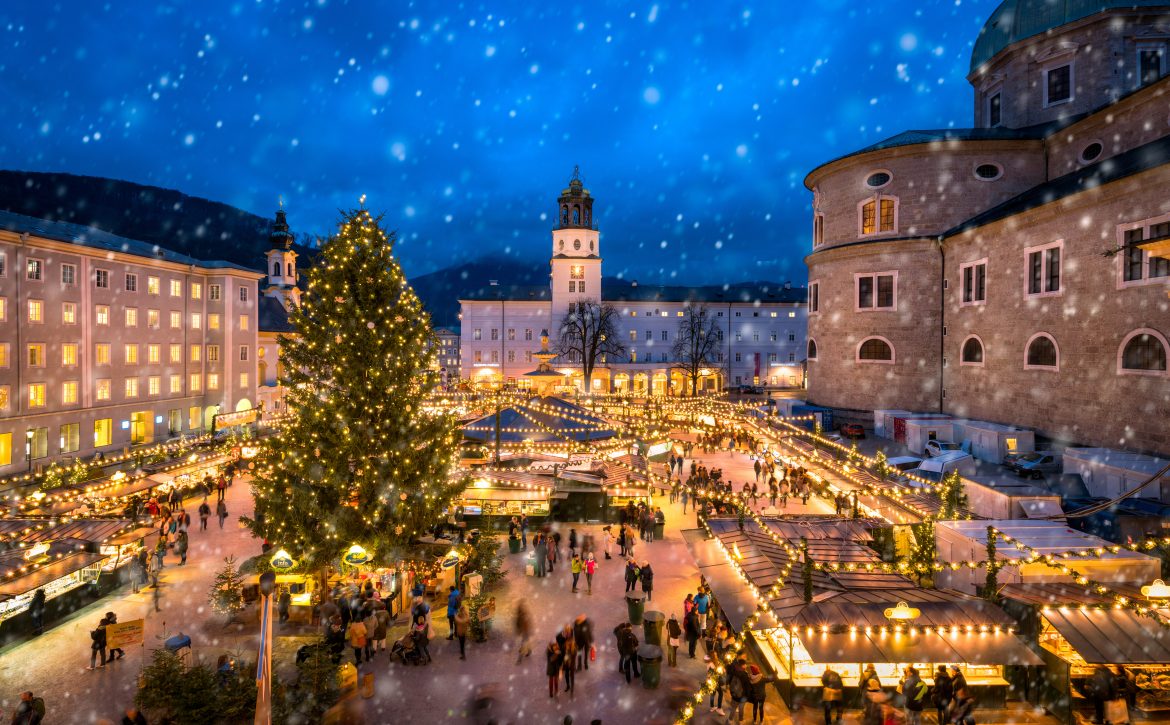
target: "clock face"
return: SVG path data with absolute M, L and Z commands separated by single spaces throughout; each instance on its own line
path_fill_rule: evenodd
M 576 250 L 580 250 L 581 248 L 581 241 L 579 240 L 574 240 L 574 249 Z

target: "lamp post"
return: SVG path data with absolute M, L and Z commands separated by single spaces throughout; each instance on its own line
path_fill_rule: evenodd
M 257 702 L 254 725 L 271 725 L 271 685 L 272 625 L 272 595 L 275 589 L 276 577 L 274 572 L 270 571 L 260 575 L 259 584 L 262 596 L 261 607 L 261 637 L 256 677 L 257 691 Z
M 35 433 L 31 428 L 26 431 L 26 442 L 25 449 L 28 471 L 31 472 L 32 468 L 32 446 Z

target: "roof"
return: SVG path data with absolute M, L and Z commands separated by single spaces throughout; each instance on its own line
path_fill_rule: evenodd
M 807 288 L 786 286 L 780 283 L 756 282 L 731 285 L 698 287 L 645 285 L 615 280 L 602 280 L 602 299 L 607 302 L 695 302 L 718 303 L 780 303 L 803 304 L 807 299 Z
M 1044 609 L 1040 612 L 1069 643 L 1074 651 L 1090 664 L 1164 664 L 1170 662 L 1170 641 L 1164 637 L 1165 630 L 1154 615 L 1147 616 L 1123 609 L 1094 609 L 1080 610 Z
M 943 234 L 948 237 L 1001 220 L 1088 190 L 1170 163 L 1170 135 L 1036 186 L 1023 193 L 971 218 Z
M 45 220 L 0 210 L 0 229 L 75 245 L 91 249 L 122 253 L 207 269 L 231 269 L 261 274 L 258 270 L 222 260 L 206 261 L 168 250 L 153 244 L 123 237 L 91 227 L 65 222 Z
M 291 333 L 296 331 L 289 319 L 288 313 L 281 301 L 273 297 L 262 295 L 259 300 L 258 307 L 258 329 L 263 332 Z
M 547 301 L 551 299 L 551 288 L 547 285 L 489 285 L 468 293 L 460 297 L 460 301 Z
M 975 42 L 969 69 L 974 72 L 1012 44 L 1053 31 L 1061 26 L 1110 10 L 1161 7 L 1168 7 L 1166 0 L 1005 0 L 993 12 L 982 28 Z
M 536 405 L 561 411 L 563 415 L 532 410 L 523 405 L 513 406 L 502 409 L 499 414 L 500 428 L 500 439 L 502 443 L 520 443 L 525 441 L 559 443 L 568 438 L 578 441 L 597 441 L 614 437 L 617 433 L 609 428 L 607 423 L 580 407 L 554 397 L 548 396 L 531 401 Z M 496 415 L 494 412 L 462 426 L 463 438 L 486 442 L 495 440 Z

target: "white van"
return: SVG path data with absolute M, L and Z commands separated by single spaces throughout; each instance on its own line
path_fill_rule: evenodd
M 915 473 L 922 477 L 939 483 L 945 476 L 953 471 L 958 471 L 961 476 L 971 476 L 976 474 L 977 466 L 973 457 L 969 454 L 962 451 L 950 451 L 923 461 Z

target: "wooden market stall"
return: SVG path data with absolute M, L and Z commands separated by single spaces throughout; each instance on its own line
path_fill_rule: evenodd
M 476 469 L 471 483 L 455 503 L 456 508 L 461 508 L 463 517 L 506 517 L 526 515 L 531 519 L 543 519 L 549 516 L 551 496 L 555 488 L 553 476 L 518 470 Z

